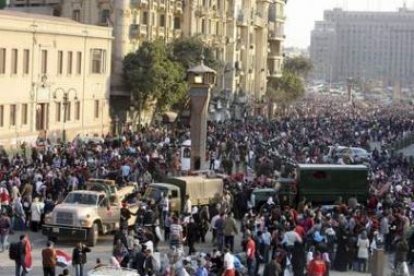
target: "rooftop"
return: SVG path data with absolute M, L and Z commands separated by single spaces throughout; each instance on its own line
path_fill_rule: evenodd
M 36 19 L 45 21 L 56 22 L 64 23 L 77 24 L 82 24 L 78 22 L 67 18 L 61 17 L 52 16 L 40 14 L 28 13 L 11 10 L 0 10 L 0 17 L 18 17 L 24 19 Z

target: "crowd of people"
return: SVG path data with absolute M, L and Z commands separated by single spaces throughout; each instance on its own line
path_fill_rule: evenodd
M 121 211 L 121 229 L 115 234 L 110 266 L 134 269 L 141 275 L 240 275 L 298 275 L 321 276 L 329 275 L 329 270 L 366 272 L 373 269 L 373 253 L 383 249 L 390 258 L 391 267 L 396 271 L 404 264 L 414 266 L 414 205 L 413 190 L 414 168 L 409 159 L 393 151 L 392 143 L 412 134 L 414 130 L 414 113 L 411 108 L 404 106 L 383 107 L 353 104 L 334 100 L 314 98 L 301 101 L 291 106 L 284 115 L 271 121 L 258 117 L 228 122 L 208 122 L 208 154 L 205 158 L 211 169 L 225 174 L 225 191 L 220 203 L 209 208 L 195 205 L 187 198 L 183 214 L 170 213 L 169 197 L 165 194 L 159 202 L 145 202 L 136 213 L 131 213 L 125 204 Z M 138 188 L 136 200 L 139 201 L 148 184 L 165 176 L 180 174 L 180 144 L 189 138 L 189 129 L 181 126 L 167 130 L 156 127 L 147 127 L 135 132 L 126 129 L 119 137 L 108 136 L 86 142 L 79 138 L 68 144 L 46 144 L 42 147 L 32 147 L 30 156 L 19 154 L 2 159 L 0 174 L 0 199 L 2 214 L 0 218 L 0 249 L 4 250 L 9 235 L 14 231 L 39 231 L 45 217 L 71 190 L 85 189 L 85 181 L 90 178 L 112 178 L 121 186 L 128 181 L 136 182 Z M 329 146 L 359 146 L 373 153 L 366 164 L 370 170 L 370 194 L 366 202 L 358 202 L 354 199 L 338 199 L 333 207 L 327 209 L 303 200 L 292 206 L 281 205 L 277 198 L 270 198 L 262 208 L 255 208 L 248 203 L 253 189 L 270 185 L 269 179 L 295 178 L 295 163 L 322 163 Z M 356 162 L 351 158 L 337 158 L 331 162 L 340 164 L 352 164 Z M 169 246 L 165 258 L 159 256 L 160 244 Z M 136 216 L 136 226 L 131 229 L 125 222 L 132 216 Z M 77 266 L 75 275 L 81 275 L 81 266 Z M 96 267 L 103 266 L 99 259 Z

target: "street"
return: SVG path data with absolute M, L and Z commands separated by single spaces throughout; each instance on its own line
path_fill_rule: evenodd
M 108 264 L 112 249 L 112 235 L 107 235 L 100 238 L 98 245 L 92 248 L 92 252 L 87 255 L 88 261 L 85 267 L 86 271 L 88 271 L 94 267 L 97 258 L 101 259 L 102 263 Z M 40 276 L 43 274 L 42 269 L 42 265 L 41 250 L 46 246 L 46 239 L 39 231 L 38 233 L 28 232 L 32 245 L 33 268 L 28 275 Z M 8 251 L 5 251 L 0 254 L 1 263 L 0 261 L 0 275 L 14 275 L 14 262 L 8 258 Z M 66 253 L 71 254 L 74 244 L 73 242 L 58 242 L 54 247 L 65 251 Z M 350 276 L 357 275 L 361 276 L 370 274 L 357 273 L 348 271 L 343 273 L 333 271 L 329 274 L 334 276 L 339 275 L 345 275 Z M 203 247 L 203 252 L 210 252 L 213 248 L 210 243 L 205 244 L 198 244 L 198 248 Z M 9 237 L 10 242 L 17 241 L 18 237 L 24 232 L 16 232 Z M 167 248 L 166 244 L 162 243 L 159 248 L 162 252 L 166 252 Z M 56 272 L 61 274 L 62 268 L 58 268 Z M 240 246 L 240 241 L 236 240 L 236 245 Z M 71 266 L 69 272 L 74 273 Z M 208 236 L 207 240 L 211 240 L 211 236 Z M 189 249 L 185 248 L 186 252 Z

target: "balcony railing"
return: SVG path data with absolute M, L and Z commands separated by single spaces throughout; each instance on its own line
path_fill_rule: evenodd
M 135 38 L 141 36 L 145 36 L 147 33 L 148 29 L 147 25 L 141 24 L 131 24 L 130 27 L 130 36 L 131 38 Z

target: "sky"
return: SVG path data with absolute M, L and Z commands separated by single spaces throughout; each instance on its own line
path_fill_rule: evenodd
M 310 43 L 310 33 L 314 26 L 314 22 L 323 19 L 323 11 L 337 7 L 343 8 L 345 10 L 359 10 L 382 11 L 396 11 L 398 8 L 403 6 L 404 0 L 288 0 L 285 12 L 287 19 L 285 23 L 285 32 L 286 36 L 285 47 L 292 47 L 307 48 Z M 408 8 L 414 8 L 414 0 L 406 0 Z

